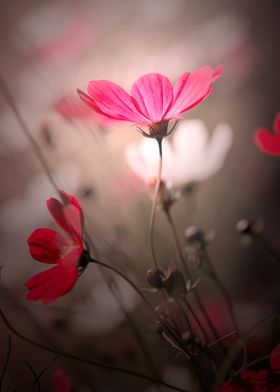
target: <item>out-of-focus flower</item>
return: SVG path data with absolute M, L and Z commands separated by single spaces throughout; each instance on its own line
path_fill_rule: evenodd
M 68 61 L 74 59 L 82 53 L 89 45 L 92 40 L 93 24 L 89 19 L 85 10 L 80 6 L 78 10 L 74 5 L 70 5 L 63 1 L 59 3 L 49 4 L 37 7 L 25 16 L 20 22 L 18 26 L 18 32 L 23 38 L 23 42 L 28 42 L 28 48 L 27 59 L 33 61 L 47 62 Z M 17 45 L 22 44 L 20 41 Z
M 220 67 L 215 70 L 208 66 L 205 66 L 193 72 L 186 72 L 178 79 L 173 89 L 169 79 L 161 74 L 151 73 L 142 76 L 134 83 L 131 89 L 131 96 L 118 85 L 108 80 L 97 80 L 89 82 L 87 90 L 88 95 L 81 91 L 78 92 L 82 100 L 96 112 L 101 114 L 111 119 L 131 122 L 138 125 L 148 126 L 149 133 L 143 132 L 146 136 L 161 139 L 167 135 L 168 131 L 168 122 L 172 119 L 177 119 L 181 117 L 183 113 L 195 106 L 209 95 L 211 91 L 211 84 L 222 74 L 222 68 Z
M 50 198 L 47 202 L 47 206 L 50 213 L 60 228 L 65 232 L 65 237 L 53 230 L 45 228 L 35 229 L 28 239 L 29 250 L 32 257 L 37 261 L 48 264 L 57 264 L 56 266 L 40 273 L 34 276 L 25 283 L 29 291 L 26 299 L 35 301 L 40 300 L 46 304 L 52 302 L 69 291 L 74 285 L 78 277 L 79 270 L 78 269 L 83 251 L 83 213 L 80 204 L 77 199 L 65 192 L 61 191 L 61 197 L 64 204 L 54 198 Z
M 274 123 L 274 127 L 275 135 L 271 134 L 267 129 L 263 128 L 257 130 L 254 136 L 255 141 L 258 147 L 264 152 L 274 156 L 280 156 L 280 112 L 279 112 L 276 117 Z
M 74 96 L 70 95 L 66 95 L 55 102 L 54 107 L 55 111 L 65 118 L 70 120 L 73 119 L 87 120 L 93 122 L 97 122 L 103 124 L 108 123 L 109 119 L 100 114 L 95 112 L 88 106 L 83 103 L 76 95 Z
M 271 353 L 270 362 L 271 370 L 263 369 L 258 372 L 250 371 L 243 371 L 241 374 L 243 380 L 250 383 L 255 387 L 254 391 L 261 392 L 280 392 L 280 344 L 278 344 Z
M 209 139 L 209 132 L 200 120 L 181 121 L 171 141 L 163 140 L 163 165 L 162 178 L 166 183 L 176 187 L 181 187 L 189 183 L 194 182 L 201 181 L 208 178 L 219 170 L 223 164 L 226 155 L 232 143 L 232 129 L 226 124 L 219 124 Z M 134 173 L 141 178 L 147 183 L 156 176 L 157 170 L 157 146 L 154 141 L 144 138 L 138 145 L 132 144 L 126 148 L 125 155 L 127 163 Z
M 270 358 L 270 362 L 271 370 L 263 369 L 258 372 L 243 370 L 240 374 L 241 380 L 240 384 L 233 382 L 225 382 L 218 390 L 218 392 L 280 392 L 280 343 L 274 349 L 271 354 Z
M 54 374 L 55 390 L 55 392 L 71 392 L 72 389 L 70 381 L 67 377 L 66 378 L 61 370 L 57 370 Z

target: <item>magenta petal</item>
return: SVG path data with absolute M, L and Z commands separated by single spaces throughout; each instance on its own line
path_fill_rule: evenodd
M 258 146 L 262 151 L 271 155 L 278 156 L 280 155 L 280 137 L 278 136 L 273 135 L 265 129 L 261 129 L 256 132 L 254 137 L 255 141 Z
M 42 272 L 29 279 L 25 284 L 30 290 L 27 295 L 27 299 L 35 301 L 40 300 L 45 303 L 50 303 L 54 301 L 61 296 L 67 293 L 74 285 L 78 277 L 78 271 L 77 269 L 78 261 L 77 257 L 81 252 L 75 251 L 66 256 L 62 262 L 57 266 L 50 269 Z
M 54 198 L 51 198 L 47 200 L 47 207 L 50 213 L 54 219 L 61 229 L 67 232 L 69 232 L 69 227 L 68 223 L 65 218 L 63 211 L 64 205 L 58 200 Z
M 274 124 L 274 128 L 276 135 L 280 137 L 280 113 L 278 113 L 275 119 Z
M 149 119 L 153 123 L 159 122 L 164 119 L 165 114 L 169 108 L 173 100 L 173 91 L 172 86 L 168 78 L 162 75 L 154 73 L 150 73 L 143 76 L 136 81 L 132 87 L 131 94 L 137 103 L 138 107 L 145 117 Z
M 211 90 L 211 84 L 220 74 L 221 70 L 214 71 L 208 66 L 204 66 L 198 70 L 191 73 L 186 73 L 181 76 L 177 81 L 174 87 L 173 92 L 174 96 L 172 105 L 166 116 L 168 118 L 178 117 L 181 114 L 196 105 L 202 100 L 208 96 Z
M 44 228 L 39 228 L 32 232 L 27 241 L 29 246 L 29 251 L 31 255 L 34 259 L 43 263 L 51 264 L 56 263 L 61 259 L 61 250 L 67 246 L 67 240 L 63 236 L 56 232 L 56 231 Z
M 91 81 L 89 82 L 87 91 L 92 101 L 92 108 L 96 107 L 100 113 L 112 119 L 121 120 L 142 124 L 147 122 L 147 118 L 144 117 L 137 109 L 132 99 L 121 87 L 114 83 L 106 80 L 100 80 L 98 81 Z

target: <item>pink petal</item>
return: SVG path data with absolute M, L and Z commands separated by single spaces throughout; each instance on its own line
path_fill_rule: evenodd
M 137 109 L 132 99 L 121 87 L 114 83 L 106 80 L 101 80 L 97 81 L 90 81 L 87 90 L 89 95 L 92 102 L 90 102 L 88 98 L 83 96 L 82 99 L 84 99 L 91 105 L 94 110 L 98 109 L 98 112 L 112 119 L 121 120 L 127 121 L 140 124 L 148 122 L 148 119 L 141 114 Z
M 47 207 L 50 213 L 58 225 L 61 229 L 67 232 L 69 232 L 69 227 L 68 223 L 65 218 L 63 211 L 64 206 L 63 205 L 60 201 L 54 198 L 51 198 L 47 200 Z
M 271 155 L 278 156 L 280 155 L 280 137 L 278 136 L 273 135 L 265 129 L 261 129 L 256 132 L 254 137 L 255 141 L 258 146 L 262 151 Z
M 271 354 L 270 360 L 271 368 L 274 370 L 279 372 L 280 370 L 280 344 L 278 344 L 273 350 Z
M 61 252 L 63 248 L 67 246 L 67 242 L 65 238 L 55 231 L 53 230 L 43 228 L 39 228 L 32 232 L 27 241 L 29 246 L 29 251 L 32 257 L 36 260 L 45 263 L 53 264 L 58 262 L 61 258 Z
M 280 114 L 279 112 L 276 116 L 274 123 L 274 128 L 276 135 L 278 135 L 280 138 Z
M 150 73 L 143 76 L 136 81 L 132 87 L 131 94 L 137 103 L 138 107 L 145 117 L 154 122 L 159 122 L 163 119 L 166 112 L 169 108 L 172 102 L 173 98 L 173 90 L 170 82 L 168 78 L 162 75 L 154 73 Z
M 209 66 L 204 66 L 198 70 L 191 73 L 186 73 L 181 76 L 177 81 L 174 87 L 173 92 L 174 96 L 173 103 L 166 115 L 166 118 L 172 118 L 177 117 L 184 112 L 190 109 L 204 99 L 210 94 L 211 90 L 211 85 L 214 80 L 216 80 L 220 75 L 223 69 L 219 68 L 214 72 Z

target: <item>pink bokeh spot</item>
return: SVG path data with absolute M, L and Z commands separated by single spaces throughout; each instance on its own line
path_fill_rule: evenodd
M 257 145 L 261 151 L 270 155 L 275 156 L 280 156 L 280 113 L 278 113 L 275 119 L 274 124 L 274 128 L 275 134 L 273 134 L 267 130 L 268 129 L 262 128 L 257 130 L 254 136 L 254 139 Z

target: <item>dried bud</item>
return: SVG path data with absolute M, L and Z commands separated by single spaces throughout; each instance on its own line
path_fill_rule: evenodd
M 185 233 L 186 239 L 188 245 L 193 245 L 201 247 L 204 247 L 205 243 L 205 236 L 203 231 L 194 226 L 192 226 L 188 228 Z
M 241 219 L 241 220 L 237 222 L 236 227 L 237 231 L 241 233 L 242 234 L 250 234 L 252 233 L 252 229 L 251 224 L 247 219 Z
M 168 294 L 172 297 L 180 297 L 185 295 L 187 291 L 186 288 L 186 283 L 183 275 L 180 271 L 176 270 L 170 272 L 169 276 L 165 279 L 164 283 L 164 287 Z
M 158 289 L 162 288 L 164 280 L 164 274 L 161 270 L 157 269 L 149 269 L 147 272 L 147 281 L 150 286 L 154 288 Z

